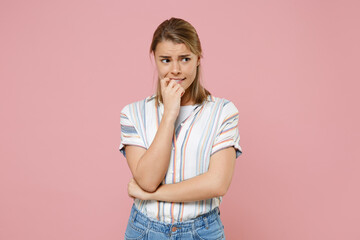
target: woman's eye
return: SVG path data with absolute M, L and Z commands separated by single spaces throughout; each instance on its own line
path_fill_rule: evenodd
M 160 61 L 163 63 L 167 63 L 171 60 L 167 59 L 161 59 Z M 187 62 L 191 60 L 191 58 L 183 58 L 182 60 L 183 62 Z

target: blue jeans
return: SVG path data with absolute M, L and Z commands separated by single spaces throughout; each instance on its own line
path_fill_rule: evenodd
M 218 207 L 205 214 L 199 216 L 193 219 L 186 221 L 174 223 L 166 223 L 151 219 L 139 211 L 133 204 L 125 234 L 125 240 L 162 240 L 168 239 L 205 240 L 212 240 L 225 239 L 224 228 L 220 218 L 220 212 Z

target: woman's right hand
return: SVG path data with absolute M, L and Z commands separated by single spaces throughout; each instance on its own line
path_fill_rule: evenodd
M 175 121 L 178 116 L 180 109 L 181 98 L 185 92 L 184 88 L 174 80 L 169 80 L 171 79 L 167 77 L 160 80 L 162 96 L 163 100 L 164 108 L 164 115 L 165 115 Z

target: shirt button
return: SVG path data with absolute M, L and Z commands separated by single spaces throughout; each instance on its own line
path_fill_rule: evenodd
M 174 232 L 178 229 L 175 227 L 176 226 L 172 227 L 172 232 Z
M 172 147 L 172 150 L 175 150 L 175 147 Z
M 183 123 L 179 124 L 182 126 L 185 124 Z

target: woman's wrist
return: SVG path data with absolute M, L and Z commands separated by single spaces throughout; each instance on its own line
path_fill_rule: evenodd
M 144 191 L 143 195 L 142 200 L 157 200 L 155 196 L 156 196 L 156 192 L 158 191 L 152 192 L 148 192 Z
M 159 186 L 156 191 L 152 192 L 146 192 L 145 197 L 144 195 L 145 199 L 146 200 L 160 200 L 158 199 L 157 199 Z
M 161 121 L 164 122 L 166 123 L 164 124 L 174 125 L 177 117 L 175 117 L 172 115 L 164 113 Z

